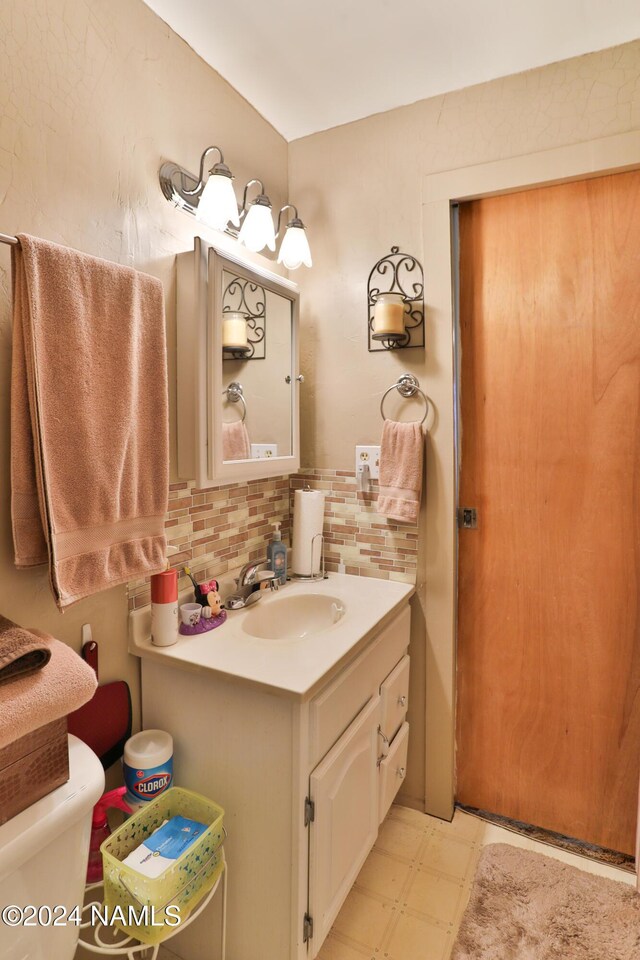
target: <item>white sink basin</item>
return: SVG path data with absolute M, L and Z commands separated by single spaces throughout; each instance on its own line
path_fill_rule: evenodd
M 341 620 L 346 611 L 345 603 L 335 596 L 316 594 L 307 594 L 284 597 L 276 597 L 263 604 L 259 604 L 245 616 L 242 626 L 244 632 L 256 638 L 270 640 L 301 640 L 309 636 L 328 630 Z

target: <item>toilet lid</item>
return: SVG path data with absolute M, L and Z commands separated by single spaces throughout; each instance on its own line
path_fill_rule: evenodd
M 101 763 L 91 749 L 76 737 L 69 735 L 69 767 L 70 777 L 68 781 L 15 816 L 0 827 L 0 881 L 46 845 L 52 837 L 58 835 L 89 814 L 104 791 L 104 773 Z

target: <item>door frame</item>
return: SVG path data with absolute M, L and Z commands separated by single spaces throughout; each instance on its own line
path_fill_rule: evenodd
M 426 678 L 425 812 L 450 821 L 453 814 L 455 794 L 455 728 L 457 618 L 457 550 L 458 410 L 459 378 L 457 369 L 456 286 L 457 269 L 452 210 L 460 202 L 631 170 L 640 169 L 640 130 L 531 154 L 427 175 L 422 178 L 423 249 L 426 277 L 428 365 L 428 391 L 437 412 L 427 448 L 427 503 L 424 533 L 426 545 L 426 621 L 427 625 Z

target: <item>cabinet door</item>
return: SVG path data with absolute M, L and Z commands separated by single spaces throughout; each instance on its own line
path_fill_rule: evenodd
M 314 926 L 312 956 L 317 953 L 358 873 L 376 839 L 378 830 L 378 783 L 377 750 L 380 698 L 376 696 L 371 699 L 310 777 L 310 795 L 315 804 L 315 817 L 310 829 L 309 892 L 309 910 Z
M 219 250 L 196 236 L 193 253 L 179 254 L 177 276 L 177 309 L 180 334 L 177 341 L 177 432 L 179 477 L 196 481 L 197 488 L 293 473 L 299 469 L 299 410 L 300 382 L 298 378 L 299 338 L 299 295 L 297 285 L 284 277 Z M 270 458 L 225 451 L 223 423 L 243 419 L 253 444 L 266 442 L 278 448 Z M 241 337 L 244 327 L 249 335 L 251 355 L 262 362 L 238 364 L 236 350 L 225 345 L 224 318 L 239 311 L 250 319 L 235 330 Z

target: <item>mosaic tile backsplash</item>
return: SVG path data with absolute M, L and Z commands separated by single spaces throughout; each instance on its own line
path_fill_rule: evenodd
M 416 578 L 418 543 L 417 527 L 394 523 L 376 513 L 377 483 L 373 481 L 371 492 L 358 492 L 355 473 L 347 471 L 306 469 L 291 477 L 271 478 L 201 490 L 186 481 L 171 484 L 166 524 L 168 545 L 177 547 L 179 552 L 172 559 L 172 565 L 179 568 L 189 565 L 197 581 L 219 576 L 248 562 L 264 557 L 276 521 L 280 522 L 284 541 L 289 545 L 293 506 L 293 491 L 308 483 L 311 488 L 325 490 L 325 547 L 327 572 L 336 571 L 341 558 L 348 573 L 414 583 Z M 151 602 L 148 578 L 129 583 L 129 608 L 138 608 Z M 180 578 L 180 590 L 190 585 L 185 575 Z
M 198 582 L 221 575 L 245 563 L 266 556 L 266 545 L 272 537 L 274 523 L 280 521 L 284 541 L 289 542 L 290 507 L 290 486 L 288 476 L 224 485 L 214 488 L 200 489 L 187 482 L 178 482 L 170 485 L 169 504 L 166 525 L 168 545 L 177 547 L 180 552 L 171 559 L 171 565 L 178 568 L 188 565 Z M 129 583 L 129 608 L 134 609 L 150 603 L 150 588 L 148 578 Z M 179 581 L 180 591 L 191 584 L 184 574 Z
M 372 480 L 370 492 L 358 491 L 355 471 L 304 469 L 290 478 L 291 492 L 291 514 L 293 510 L 293 491 L 307 484 L 312 488 L 325 491 L 325 518 L 324 529 L 326 570 L 335 572 L 341 559 L 346 564 L 346 573 L 416 583 L 418 545 L 418 529 L 414 525 L 396 523 L 377 514 L 378 482 Z

